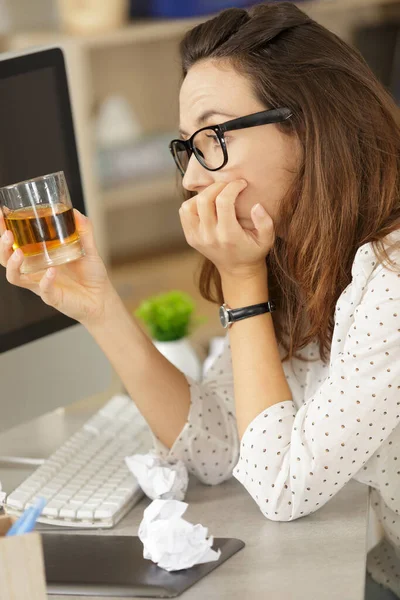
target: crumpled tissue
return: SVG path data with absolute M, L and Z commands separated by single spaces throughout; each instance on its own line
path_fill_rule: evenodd
M 183 519 L 182 516 L 188 507 L 187 503 L 171 500 L 155 500 L 145 509 L 143 519 L 139 527 L 138 535 L 144 546 L 143 556 L 167 571 L 176 571 L 189 568 L 195 565 L 219 560 L 221 550 L 212 550 L 213 536 L 208 537 L 208 529 L 199 524 L 194 525 Z
M 159 457 L 154 451 L 144 455 L 138 454 L 124 458 L 129 469 L 137 479 L 140 486 L 146 495 L 153 500 L 158 499 L 169 500 L 167 499 L 184 500 L 188 484 L 188 472 L 183 461 L 177 460 L 165 460 Z

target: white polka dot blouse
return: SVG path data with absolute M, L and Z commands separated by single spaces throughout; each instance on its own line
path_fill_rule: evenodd
M 223 352 L 216 360 L 201 383 L 190 381 L 191 407 L 187 422 L 170 452 L 156 439 L 156 447 L 162 455 L 182 459 L 190 471 L 206 484 L 217 484 L 234 475 L 250 494 L 266 518 L 277 521 L 291 521 L 316 511 L 326 503 L 352 478 L 373 488 L 372 503 L 385 531 L 385 542 L 370 553 L 368 568 L 374 578 L 400 594 L 400 570 L 391 553 L 396 551 L 400 557 L 400 359 L 400 251 L 390 252 L 398 271 L 393 271 L 378 262 L 370 243 L 358 248 L 352 268 L 352 281 L 338 299 L 335 311 L 335 323 L 329 360 L 326 364 L 320 360 L 317 345 L 311 344 L 301 352 L 307 363 L 296 358 L 282 363 L 294 400 L 274 405 L 258 415 L 248 427 L 240 444 L 236 427 L 232 365 L 228 337 Z M 400 239 L 399 230 L 387 237 L 388 244 Z

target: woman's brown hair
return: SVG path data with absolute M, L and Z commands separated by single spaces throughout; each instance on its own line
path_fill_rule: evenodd
M 351 281 L 351 269 L 358 247 L 372 241 L 377 258 L 394 268 L 381 239 L 400 227 L 400 132 L 399 109 L 358 52 L 291 3 L 284 2 L 277 4 L 262 3 L 248 10 L 231 8 L 190 30 L 181 42 L 180 48 L 184 78 L 191 66 L 201 60 L 210 59 L 226 63 L 249 80 L 256 96 L 267 108 L 288 107 L 295 113 L 291 120 L 280 126 L 282 131 L 299 138 L 303 151 L 303 160 L 294 186 L 281 202 L 278 228 L 286 234 L 279 236 L 267 258 L 270 297 L 277 301 L 278 311 L 273 314 L 276 335 L 286 352 L 285 361 L 312 341 L 318 342 L 321 359 L 327 361 L 333 332 L 335 305 L 340 295 Z M 203 263 L 200 276 L 200 291 L 207 300 L 223 303 L 220 277 L 214 265 L 206 259 Z

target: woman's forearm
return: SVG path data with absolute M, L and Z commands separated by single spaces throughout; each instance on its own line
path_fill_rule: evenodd
M 280 402 L 292 400 L 292 395 L 282 366 L 271 314 L 266 313 L 258 316 L 249 318 L 234 324 L 229 332 L 233 366 L 236 412 L 239 434 L 241 438 L 249 424 L 262 412 L 269 407 Z M 240 279 L 234 277 L 222 276 L 222 285 L 225 302 L 232 308 L 237 308 L 265 302 L 269 300 L 267 280 L 267 272 L 266 267 L 251 277 Z
M 116 291 L 111 286 L 105 302 L 104 315 L 94 323 L 86 324 L 88 330 L 105 353 L 155 435 L 170 449 L 187 421 L 190 404 L 190 390 L 186 377 L 163 356 L 158 351 L 153 344 L 126 310 Z

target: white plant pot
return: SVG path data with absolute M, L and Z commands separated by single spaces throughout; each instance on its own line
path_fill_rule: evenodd
M 182 372 L 196 381 L 201 381 L 202 365 L 188 338 L 183 338 L 179 340 L 165 342 L 153 340 L 155 346 L 163 356 Z

